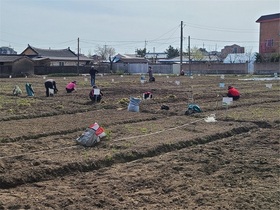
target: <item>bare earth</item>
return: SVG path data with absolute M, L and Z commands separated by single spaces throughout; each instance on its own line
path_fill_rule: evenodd
M 280 91 L 279 80 L 265 81 L 250 81 L 240 80 L 251 76 L 226 76 L 222 80 L 219 75 L 196 75 L 192 78 L 185 76 L 155 75 L 156 82 L 140 84 L 140 75 L 98 75 L 97 84 L 105 94 L 100 104 L 92 104 L 89 99 L 90 84 L 88 76 L 72 77 L 67 78 L 59 77 L 53 78 L 57 81 L 59 92 L 53 97 L 45 97 L 44 80 L 42 76 L 36 76 L 29 78 L 13 78 L 1 79 L 0 98 L 0 209 L 117 209 L 167 209 L 241 209 L 278 210 L 280 205 L 279 159 Z M 97 146 L 87 148 L 76 144 L 75 139 L 80 136 L 87 127 L 95 121 L 106 130 L 106 135 Z M 226 94 L 228 84 L 238 88 L 242 94 L 240 100 L 234 102 L 228 108 L 222 105 L 222 95 Z M 129 97 L 141 97 L 145 91 L 152 91 L 153 99 L 140 101 L 140 112 L 127 112 Z M 184 115 L 191 96 L 204 112 L 191 115 Z M 77 92 L 66 94 L 65 85 L 72 80 L 79 82 Z M 24 84 L 28 82 L 32 84 L 35 91 L 35 97 L 27 97 Z M 24 93 L 18 97 L 11 94 L 14 85 L 19 85 Z M 210 115 L 215 116 L 216 122 L 205 122 Z M 168 105 L 170 110 L 161 110 L 162 105 Z M 220 88 L 219 83 L 225 83 L 225 88 Z M 266 84 L 272 84 L 272 88 L 267 88 Z

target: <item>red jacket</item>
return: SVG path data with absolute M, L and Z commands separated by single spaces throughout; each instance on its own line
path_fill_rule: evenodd
M 228 89 L 228 95 L 235 96 L 240 96 L 240 94 L 238 90 L 232 87 Z

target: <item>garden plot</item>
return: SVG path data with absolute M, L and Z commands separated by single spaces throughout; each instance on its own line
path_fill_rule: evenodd
M 241 76 L 226 76 L 222 80 L 219 75 L 190 77 L 156 75 L 156 82 L 140 84 L 140 75 L 105 75 L 97 78 L 97 84 L 105 94 L 101 104 L 92 104 L 88 97 L 90 86 L 84 76 L 75 78 L 78 83 L 77 92 L 68 95 L 64 89 L 68 81 L 74 78 L 55 77 L 59 91 L 54 97 L 46 98 L 42 77 L 1 79 L 2 85 L 0 103 L 1 112 L 0 119 L 1 132 L 0 137 L 0 206 L 4 208 L 23 209 L 140 209 L 252 209 L 276 209 L 279 205 L 279 189 L 277 189 L 279 166 L 276 159 L 279 152 L 279 81 L 268 81 L 273 84 L 271 88 L 266 88 L 267 81 L 253 81 L 239 80 Z M 102 126 L 107 134 L 96 147 L 88 148 L 76 144 L 75 140 L 88 126 L 95 122 Z M 226 94 L 226 88 L 228 84 L 238 87 L 242 95 L 240 100 L 227 107 L 222 106 L 222 94 Z M 144 91 L 151 91 L 154 98 L 140 102 L 140 113 L 126 111 L 130 97 L 141 97 Z M 31 83 L 35 91 L 35 97 L 27 97 L 25 93 L 19 97 L 11 96 L 10 91 L 16 83 L 22 88 L 26 82 Z M 184 115 L 191 95 L 204 112 L 191 115 Z M 216 122 L 206 122 L 205 118 L 215 113 Z M 169 110 L 160 110 L 162 104 L 169 105 Z M 219 82 L 225 82 L 225 88 L 219 88 Z

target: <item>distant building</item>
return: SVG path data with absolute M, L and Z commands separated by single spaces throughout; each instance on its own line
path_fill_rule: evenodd
M 226 58 L 228 54 L 243 53 L 244 53 L 245 48 L 235 44 L 230 46 L 225 46 L 221 51 L 221 55 L 220 55 L 222 59 L 225 59 Z
M 223 63 L 254 63 L 256 59 L 255 53 L 237 53 L 233 54 L 228 54 L 228 55 L 223 61 Z
M 160 59 L 166 59 L 168 55 L 167 53 L 146 53 L 145 56 L 145 58 L 149 60 L 149 61 L 153 63 L 158 63 L 156 62 Z
M 16 55 L 17 53 L 15 50 L 9 47 L 0 47 L 0 55 Z
M 70 48 L 64 49 L 60 49 L 56 50 L 52 49 L 46 49 L 36 48 L 29 45 L 28 46 L 21 54 L 27 56 L 33 60 L 37 65 L 50 66 L 77 66 L 78 61 L 78 57 Z M 91 59 L 83 55 L 79 55 L 79 65 L 82 66 L 90 63 Z
M 29 75 L 34 74 L 34 63 L 31 59 L 26 56 L 16 55 L 0 55 L 0 77 L 8 77 L 9 75 L 16 76 L 25 76 Z
M 118 54 L 114 56 L 114 62 L 112 68 L 114 72 L 118 72 L 129 73 L 146 73 L 148 69 L 148 60 L 142 57 L 138 57 L 131 55 L 126 55 Z
M 256 53 L 236 53 L 232 54 L 228 54 L 226 58 L 223 61 L 223 63 L 227 63 L 231 64 L 236 63 L 247 63 L 247 67 L 248 73 L 253 73 L 254 71 L 254 63 L 256 60 Z
M 114 62 L 115 63 L 124 63 L 128 64 L 137 63 L 143 63 L 148 64 L 148 60 L 142 57 L 138 57 L 125 54 L 124 55 L 120 54 L 118 54 L 113 57 L 115 57 Z
M 276 13 L 278 14 L 263 15 L 255 22 L 260 23 L 259 40 L 259 53 L 262 54 L 280 53 L 280 13 Z
M 194 63 L 206 63 L 210 62 L 215 63 L 219 63 L 221 61 L 219 57 L 215 55 L 204 55 L 198 59 L 193 56 L 191 56 L 191 62 Z M 177 63 L 178 64 L 181 60 L 179 55 L 178 57 L 176 57 L 168 59 L 160 59 L 159 58 L 158 63 L 165 64 L 173 64 Z M 189 57 L 187 56 L 183 56 L 182 59 L 182 63 L 190 63 Z

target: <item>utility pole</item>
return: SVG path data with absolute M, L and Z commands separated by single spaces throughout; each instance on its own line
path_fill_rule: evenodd
M 147 45 L 147 41 L 145 39 L 144 49 L 146 49 Z
M 182 70 L 182 63 L 183 49 L 183 21 L 181 21 L 181 29 L 180 44 L 180 73 Z
M 153 63 L 156 63 L 155 48 L 154 46 L 153 49 Z M 154 58 L 154 56 L 155 56 L 155 57 Z
M 77 65 L 77 73 L 79 76 L 79 50 L 80 52 L 79 47 L 79 37 L 78 40 L 78 44 L 77 57 L 78 57 L 77 60 L 78 58 Z
M 189 64 L 189 76 L 191 76 L 191 59 L 190 46 L 190 36 L 188 36 L 188 50 Z

